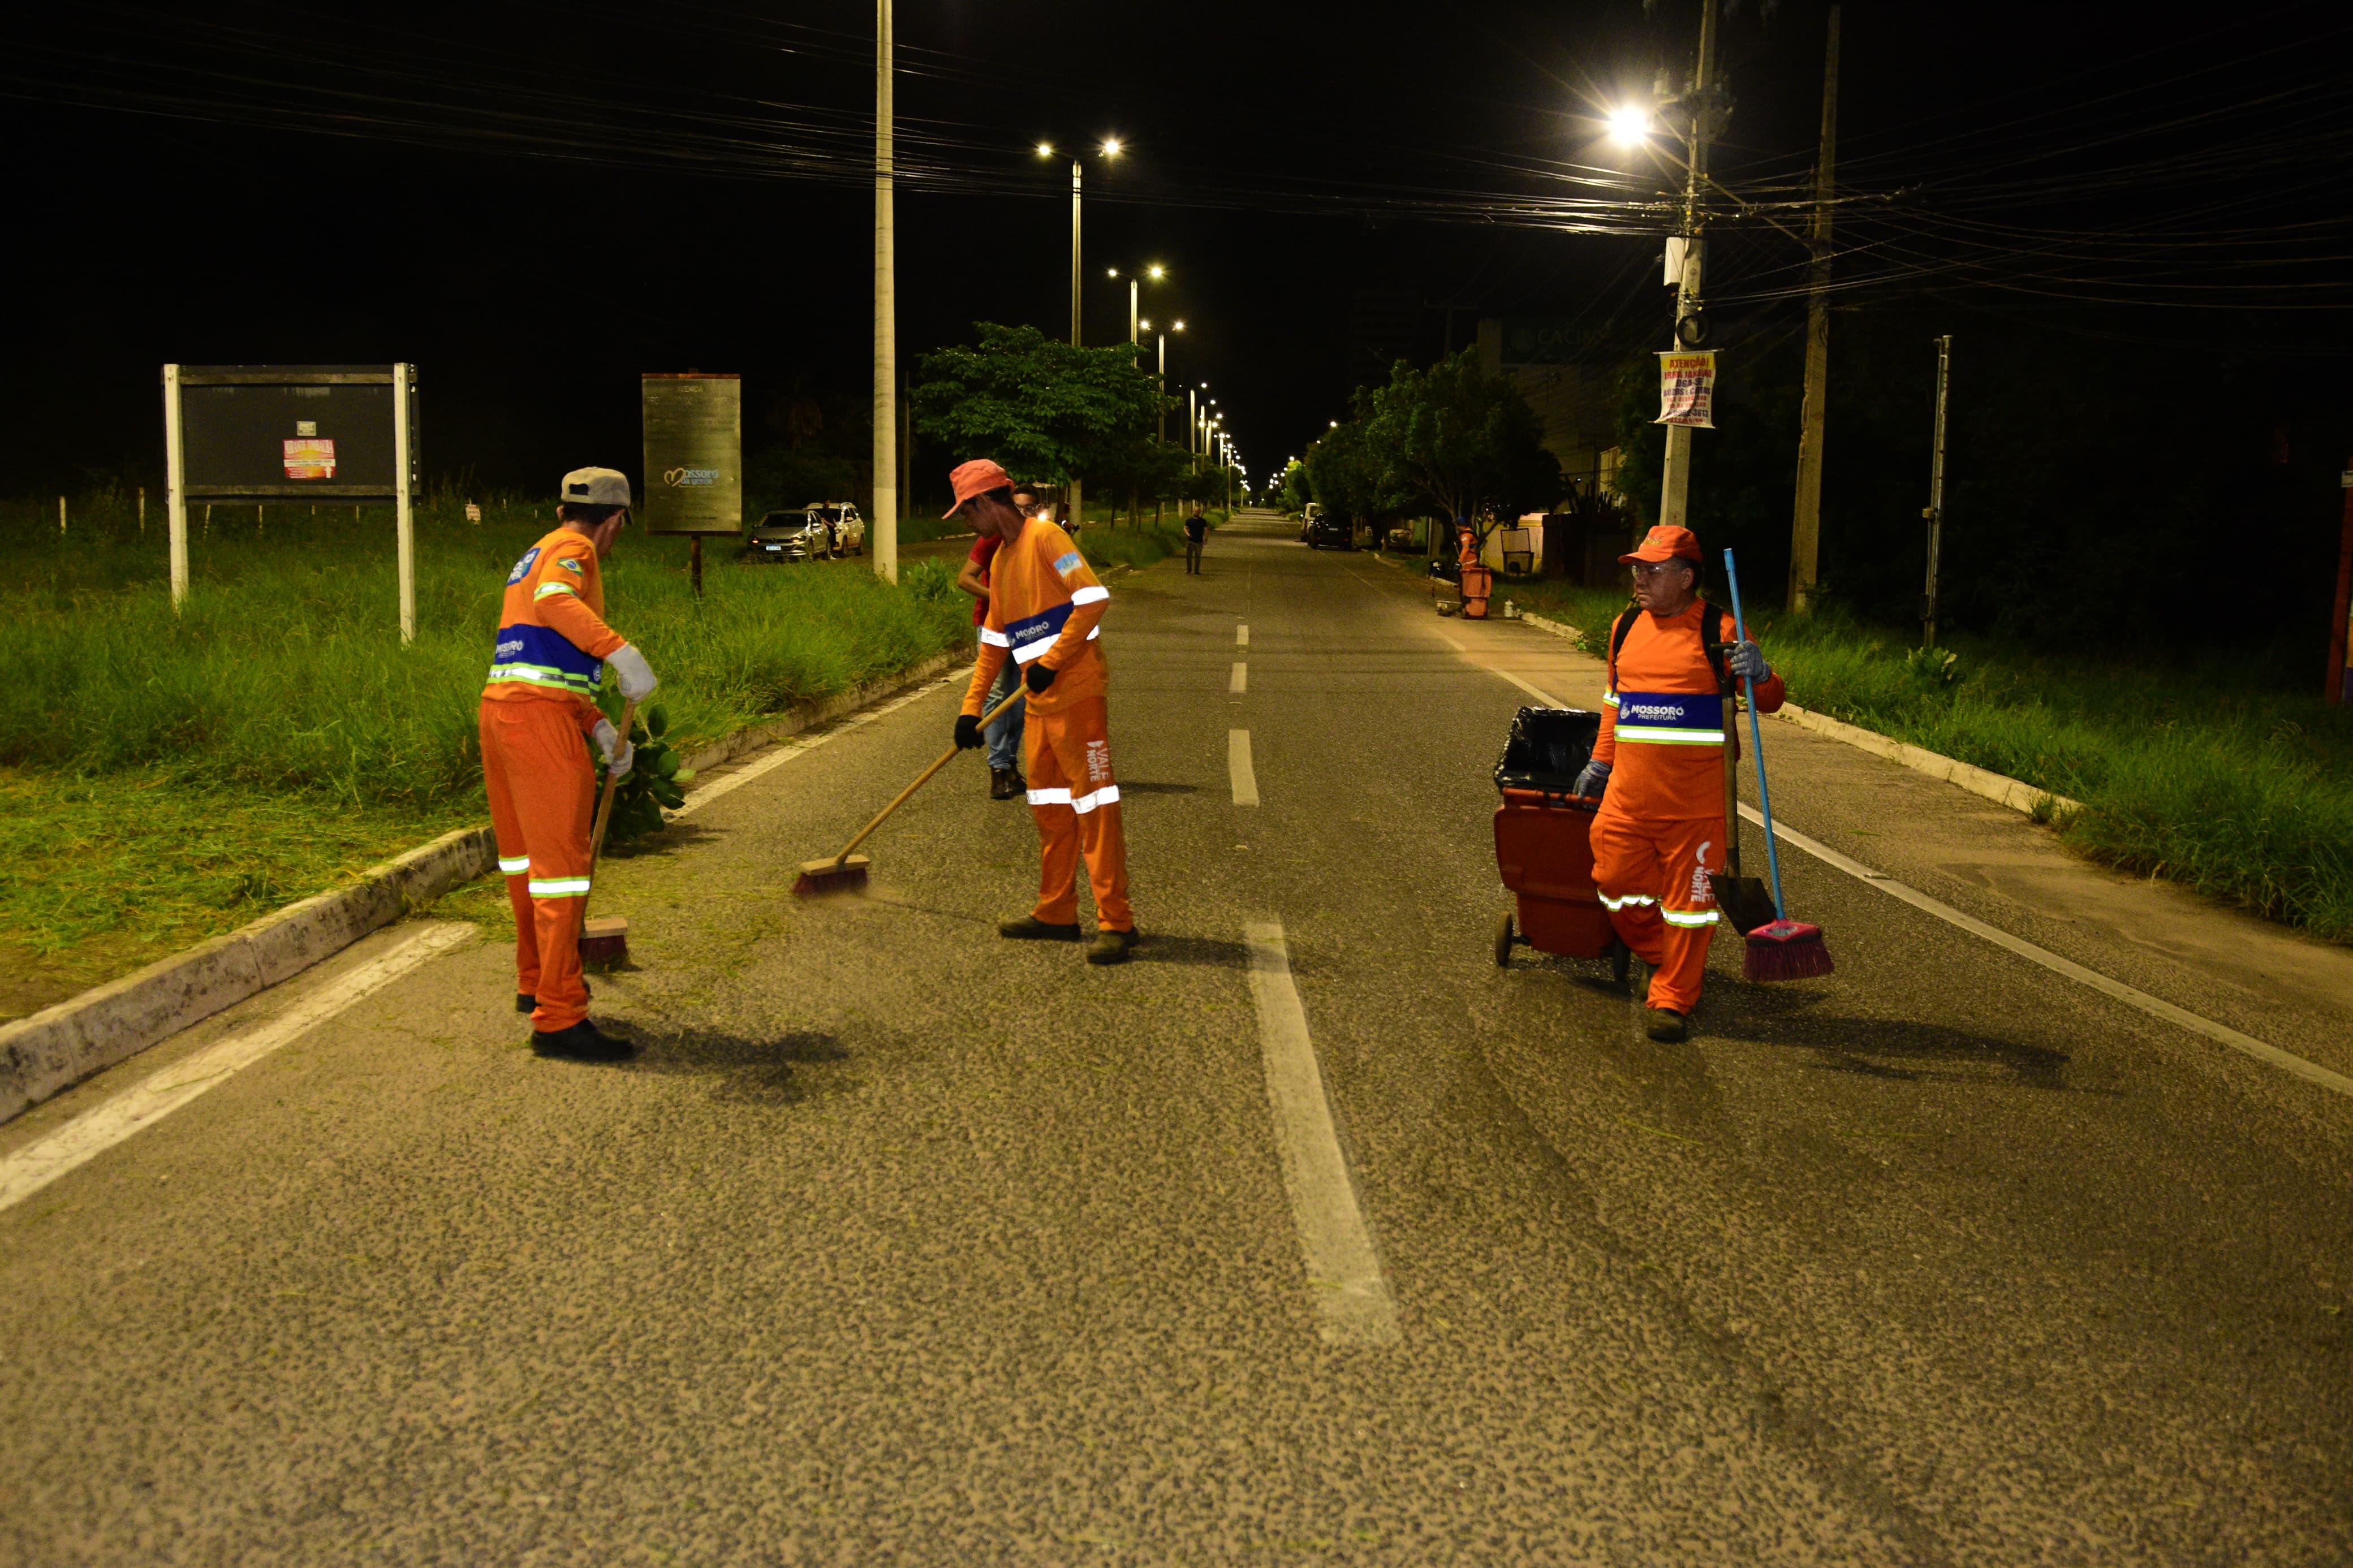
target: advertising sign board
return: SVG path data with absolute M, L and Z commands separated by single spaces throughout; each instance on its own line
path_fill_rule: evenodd
M 743 529 L 741 380 L 737 374 L 645 374 L 640 378 L 643 434 L 643 522 L 648 533 L 737 535 Z

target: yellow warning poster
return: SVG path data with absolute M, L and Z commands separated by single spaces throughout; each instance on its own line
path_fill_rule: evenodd
M 1661 352 L 1661 413 L 1655 423 L 1713 428 L 1712 405 L 1715 370 L 1714 352 Z

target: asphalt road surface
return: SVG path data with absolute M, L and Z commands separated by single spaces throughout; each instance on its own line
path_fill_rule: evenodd
M 1497 969 L 1490 768 L 1528 689 L 1591 705 L 1595 662 L 1525 626 L 1440 620 L 1406 572 L 1246 523 L 1216 533 L 1198 578 L 1171 562 L 1118 580 L 1103 636 L 1143 949 L 1124 969 L 994 934 L 1034 893 L 1034 831 L 966 756 L 884 829 L 865 897 L 794 900 L 796 863 L 832 849 L 947 742 L 956 689 L 941 685 L 765 767 L 599 877 L 604 909 L 631 917 L 634 968 L 597 982 L 596 1012 L 645 1044 L 624 1068 L 542 1062 L 525 1049 L 504 935 L 413 921 L 1 1129 L 2 1163 L 179 1074 L 185 1103 L 0 1211 L 0 1560 L 20 1563 L 2341 1563 L 2353 1560 L 2353 1099 L 2176 1026 L 1983 941 L 1800 852 L 1784 856 L 1793 903 L 1829 931 L 1836 974 L 1779 988 L 1743 984 L 1736 943 L 1719 941 L 1690 1044 L 1648 1043 L 1639 998 L 1592 965 L 1525 954 Z M 2353 984 L 2345 955 L 2075 865 L 2023 819 L 1945 785 L 1780 725 L 1767 739 L 1790 824 L 2001 930 L 2339 1072 L 2353 1068 Z

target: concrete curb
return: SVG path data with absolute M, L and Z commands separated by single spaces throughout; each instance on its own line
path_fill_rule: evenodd
M 1774 717 L 1946 782 L 2031 816 L 2047 802 L 2049 809 L 2062 811 L 2080 810 L 2080 802 L 2003 775 L 1805 709 L 1787 700 Z M 1574 641 L 1585 636 L 1578 628 L 1524 612 L 1520 618 L 1545 632 Z
M 353 885 L 303 900 L 236 930 L 0 1027 L 0 1123 L 79 1081 L 332 956 L 370 932 L 496 868 L 493 831 L 485 826 L 459 829 L 366 870 Z M 891 696 L 969 659 L 969 652 L 952 649 L 922 661 L 910 669 L 731 734 L 692 754 L 685 764 L 701 772 Z
M 314 896 L 0 1028 L 0 1121 L 134 1054 L 315 964 L 405 912 L 495 867 L 496 852 L 490 828 L 460 828 L 369 869 L 351 887 Z

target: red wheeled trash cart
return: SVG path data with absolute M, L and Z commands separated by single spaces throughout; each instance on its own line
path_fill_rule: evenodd
M 1589 831 L 1599 800 L 1575 795 L 1575 780 L 1590 758 L 1600 715 L 1581 710 L 1528 708 L 1520 709 L 1495 777 L 1502 799 L 1493 817 L 1497 862 L 1504 888 L 1515 895 L 1515 910 L 1502 916 L 1495 931 L 1494 955 L 1498 966 L 1509 966 L 1513 947 L 1525 944 L 1539 952 L 1609 963 L 1614 980 L 1625 981 L 1630 954 L 1616 936 L 1594 883 Z

